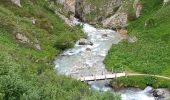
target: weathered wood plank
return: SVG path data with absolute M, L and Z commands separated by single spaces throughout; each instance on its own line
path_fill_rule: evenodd
M 78 80 L 85 81 L 93 81 L 98 80 L 111 79 L 113 78 L 126 76 L 126 74 L 124 73 L 115 73 L 111 74 L 99 75 L 90 76 L 86 76 L 78 78 Z

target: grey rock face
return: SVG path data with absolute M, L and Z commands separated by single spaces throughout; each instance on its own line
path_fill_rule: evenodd
M 107 19 L 102 22 L 103 26 L 109 28 L 123 27 L 126 27 L 127 25 L 128 20 L 127 17 L 128 17 L 126 13 L 118 13 L 114 15 Z

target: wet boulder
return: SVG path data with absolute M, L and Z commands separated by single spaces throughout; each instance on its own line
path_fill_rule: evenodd
M 102 38 L 108 37 L 108 35 L 106 34 L 102 34 Z
M 125 13 L 117 13 L 112 16 L 103 21 L 102 20 L 103 27 L 114 29 L 114 28 L 121 27 L 122 28 L 127 26 L 128 19 L 128 15 Z
M 90 48 L 86 48 L 86 51 L 91 51 L 91 49 Z
M 149 86 L 147 86 L 143 91 L 143 92 L 148 93 L 152 93 L 154 91 L 153 87 Z
M 86 39 L 83 38 L 79 40 L 79 45 L 92 45 L 94 44 L 90 41 Z
M 158 89 L 157 89 L 153 91 L 153 96 L 156 97 L 164 97 L 165 93 L 164 90 Z

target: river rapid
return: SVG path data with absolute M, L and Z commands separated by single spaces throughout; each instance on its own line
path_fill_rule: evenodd
M 79 45 L 79 42 L 81 41 L 77 41 L 74 47 L 75 48 L 68 49 L 62 52 L 56 59 L 54 63 L 55 63 L 55 67 L 58 73 L 70 76 L 70 74 L 73 78 L 77 78 L 82 76 L 99 75 L 106 73 L 110 73 L 105 68 L 105 64 L 104 66 L 103 61 L 109 50 L 113 44 L 118 44 L 122 39 L 122 38 L 119 34 L 112 30 L 106 29 L 98 29 L 88 24 L 84 24 L 79 22 L 76 20 L 75 19 L 72 23 L 81 25 L 84 28 L 82 29 L 87 35 L 87 40 L 93 43 L 93 45 Z M 103 92 L 107 91 L 111 91 L 115 93 L 120 93 L 121 97 L 122 100 L 159 100 L 155 98 L 147 92 L 149 90 L 142 90 L 135 88 L 128 88 L 117 90 L 117 91 L 108 86 L 110 80 L 103 80 L 101 81 L 92 81 L 88 82 L 92 89 Z M 165 100 L 163 99 L 158 99 L 161 100 Z

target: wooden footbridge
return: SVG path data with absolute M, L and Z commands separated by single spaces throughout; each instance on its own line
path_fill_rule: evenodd
M 115 73 L 111 74 L 108 74 L 100 75 L 86 76 L 77 78 L 78 80 L 83 81 L 91 81 L 100 80 L 111 79 L 119 77 L 123 77 L 126 76 L 126 73 Z
M 135 76 L 151 76 L 164 79 L 169 80 L 170 80 L 170 77 L 163 76 L 157 75 L 142 74 L 132 73 L 128 73 L 122 72 L 124 73 L 114 73 L 110 74 L 98 75 L 87 76 L 76 78 L 79 80 L 83 82 L 84 81 L 90 81 L 103 80 L 116 78 L 120 77 Z

